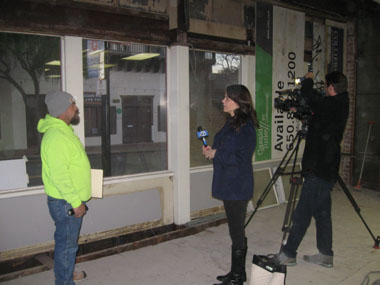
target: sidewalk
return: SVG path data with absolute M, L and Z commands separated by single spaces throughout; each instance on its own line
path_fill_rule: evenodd
M 215 276 L 229 271 L 230 261 L 230 242 L 228 234 L 227 224 L 216 227 L 211 227 L 198 234 L 127 252 L 87 262 L 77 264 L 77 270 L 86 270 L 88 278 L 80 282 L 81 285 L 98 284 L 111 285 L 132 284 L 143 285 L 154 284 L 159 285 L 186 284 L 212 284 L 216 282 Z M 380 249 L 373 249 L 374 242 L 355 210 L 344 193 L 338 186 L 332 193 L 333 207 L 334 249 L 334 267 L 330 269 L 306 263 L 301 257 L 305 254 L 313 254 L 316 250 L 315 243 L 315 227 L 313 221 L 299 249 L 297 266 L 288 268 L 286 284 L 294 285 L 317 284 L 339 284 L 356 285 L 361 284 L 366 275 L 371 271 L 379 271 L 370 275 L 370 284 L 380 278 Z M 253 254 L 266 254 L 278 252 L 282 238 L 282 226 L 286 205 L 259 210 L 247 227 L 248 246 L 247 263 L 247 274 L 249 279 L 252 258 Z M 380 233 L 380 192 L 364 189 L 359 192 L 352 191 L 352 195 L 361 209 L 361 214 L 376 238 Z M 1 283 L 5 285 L 37 285 L 54 284 L 54 278 L 53 271 L 52 270 Z

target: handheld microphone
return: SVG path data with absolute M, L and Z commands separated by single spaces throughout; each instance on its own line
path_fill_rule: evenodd
M 197 134 L 197 138 L 202 140 L 204 146 L 206 147 L 208 146 L 207 142 L 205 138 L 208 136 L 208 132 L 207 130 L 203 130 L 201 126 L 199 126 L 198 129 Z

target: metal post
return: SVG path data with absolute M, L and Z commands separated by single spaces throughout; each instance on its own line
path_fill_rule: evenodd
M 102 130 L 101 134 L 102 134 L 101 138 L 102 162 L 102 167 L 104 172 L 104 176 L 107 177 L 111 176 L 111 151 L 110 132 L 111 134 L 110 127 L 110 69 L 105 67 L 106 92 L 106 94 L 101 96 L 102 98 Z M 109 62 L 107 53 L 105 56 L 105 64 Z M 107 50 L 107 48 L 104 49 Z
M 372 121 L 369 121 L 369 127 L 367 139 L 365 149 L 360 173 L 357 185 L 355 186 L 355 190 L 356 189 L 360 190 L 361 188 L 361 180 L 364 167 L 365 160 L 367 151 L 368 144 L 370 136 L 372 125 L 376 122 Z

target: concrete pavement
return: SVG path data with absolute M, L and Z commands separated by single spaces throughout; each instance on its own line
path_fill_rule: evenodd
M 80 282 L 81 285 L 105 284 L 109 285 L 130 284 L 144 285 L 153 284 L 157 285 L 186 284 L 212 284 L 216 282 L 215 276 L 229 271 L 230 261 L 230 242 L 226 223 L 219 226 L 208 228 L 204 231 L 194 235 L 127 252 L 77 264 L 77 270 L 86 270 L 88 278 Z M 374 242 L 343 191 L 338 187 L 332 192 L 333 208 L 334 248 L 334 267 L 330 269 L 307 263 L 301 258 L 305 254 L 312 254 L 316 252 L 315 231 L 314 221 L 311 225 L 299 249 L 297 266 L 288 268 L 286 284 L 294 285 L 317 284 L 346 284 L 350 285 L 371 284 L 380 277 L 380 249 L 373 249 Z M 248 278 L 250 278 L 251 261 L 253 254 L 266 254 L 278 252 L 282 238 L 282 226 L 286 205 L 280 205 L 258 211 L 247 228 L 248 250 L 246 266 Z M 360 192 L 352 191 L 352 195 L 360 207 L 362 215 L 376 238 L 380 233 L 380 192 L 364 189 Z M 35 285 L 54 284 L 53 270 L 36 274 L 5 282 L 4 285 Z M 366 275 L 373 271 L 369 283 L 362 283 Z

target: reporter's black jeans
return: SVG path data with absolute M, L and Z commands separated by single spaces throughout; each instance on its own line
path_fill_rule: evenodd
M 232 247 L 236 249 L 245 249 L 246 247 L 245 234 L 245 230 L 244 226 L 246 217 L 247 207 L 249 200 L 225 200 L 223 201 L 228 223 L 229 232 L 232 242 Z
M 310 224 L 312 216 L 315 220 L 316 228 L 317 247 L 320 252 L 325 255 L 333 256 L 332 243 L 332 231 L 331 208 L 331 198 L 330 193 L 334 183 L 326 181 L 312 174 L 306 174 L 300 197 L 292 219 L 292 225 L 286 245 L 281 250 L 289 257 L 296 258 L 297 250 Z

